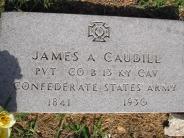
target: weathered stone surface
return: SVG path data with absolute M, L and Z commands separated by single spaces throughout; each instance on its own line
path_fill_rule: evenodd
M 169 126 L 165 128 L 165 135 L 170 136 L 184 136 L 184 122 L 183 115 L 177 114 L 179 115 L 174 114 L 176 115 L 170 115 L 169 124 Z
M 184 111 L 184 47 L 184 23 L 177 21 L 146 19 L 118 17 L 61 14 L 31 13 L 2 13 L 0 38 L 0 91 L 1 95 L 0 100 L 0 104 L 4 106 L 8 98 L 10 101 L 7 105 L 9 109 L 20 112 L 180 112 Z

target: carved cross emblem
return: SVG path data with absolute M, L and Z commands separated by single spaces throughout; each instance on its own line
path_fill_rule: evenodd
M 108 37 L 110 37 L 110 29 L 107 25 L 106 23 L 102 22 L 92 22 L 88 27 L 88 37 L 93 37 L 93 41 L 98 42 L 106 42 L 105 38 Z

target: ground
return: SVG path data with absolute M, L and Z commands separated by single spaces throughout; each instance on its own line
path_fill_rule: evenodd
M 123 138 L 121 137 L 130 138 L 164 138 L 164 126 L 168 126 L 168 114 L 149 113 L 119 114 L 35 114 L 19 113 L 15 113 L 16 119 L 17 121 L 15 125 L 12 129 L 12 138 L 71 138 L 76 137 L 76 138 L 100 137 Z M 61 4 L 55 0 L 39 0 L 35 1 L 31 0 L 6 0 L 5 10 L 10 11 L 14 10 L 17 11 L 30 11 L 53 12 L 67 12 L 71 13 L 94 14 L 100 14 L 120 16 L 132 16 L 141 17 L 156 18 L 179 19 L 184 19 L 184 0 L 99 0 L 95 0 L 69 1 L 63 0 Z M 3 8 L 4 2 L 0 0 L 0 12 Z
M 142 114 L 138 113 L 132 114 L 22 114 L 18 113 L 20 114 L 15 114 L 17 119 L 17 123 L 13 128 L 12 134 L 12 138 L 26 137 L 35 138 L 88 138 L 90 137 L 97 138 L 108 136 L 112 138 L 165 138 L 163 129 L 167 124 L 168 114 L 150 114 L 152 113 Z

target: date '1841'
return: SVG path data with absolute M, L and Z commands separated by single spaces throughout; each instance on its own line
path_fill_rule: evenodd
M 70 101 L 71 103 L 70 99 L 66 99 L 54 98 L 50 98 L 48 102 L 48 106 L 50 106 L 57 107 L 55 106 L 69 107 L 70 105 Z

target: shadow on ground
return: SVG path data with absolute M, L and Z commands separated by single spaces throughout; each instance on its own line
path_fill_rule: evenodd
M 97 15 L 103 15 L 118 16 L 137 17 L 151 18 L 168 19 L 174 19 L 178 20 L 179 18 L 179 12 L 178 7 L 171 6 L 161 7 L 160 8 L 152 7 L 142 8 L 134 6 L 118 7 L 116 7 L 101 5 L 88 2 L 72 1 L 69 2 L 65 1 L 56 1 L 56 2 L 49 5 L 44 5 L 43 3 L 39 2 L 35 3 L 34 1 L 28 1 L 22 4 L 14 2 L 14 3 L 9 0 L 10 1 L 6 1 L 5 8 L 6 11 L 13 11 L 42 12 L 64 13 L 86 14 Z

